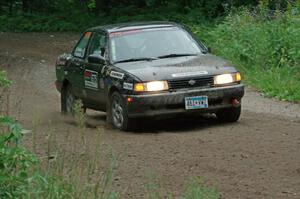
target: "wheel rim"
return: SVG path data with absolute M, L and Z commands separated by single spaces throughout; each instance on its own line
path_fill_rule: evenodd
M 123 107 L 122 107 L 120 99 L 114 98 L 114 99 L 112 103 L 112 115 L 114 127 L 115 125 L 117 128 L 121 128 L 123 125 L 124 118 L 123 115 Z
M 73 94 L 69 91 L 71 90 L 68 90 L 66 98 L 66 108 L 68 113 L 72 113 L 73 112 L 74 98 Z

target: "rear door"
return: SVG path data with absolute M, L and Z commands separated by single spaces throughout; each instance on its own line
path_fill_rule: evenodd
M 102 73 L 102 71 L 104 68 L 106 64 L 97 64 L 89 63 L 86 65 L 85 72 L 85 88 L 90 105 L 91 104 L 95 106 L 100 106 L 100 109 L 104 109 L 102 108 L 105 107 L 106 100 L 104 91 L 105 87 L 104 82 L 104 77 Z M 107 59 L 107 39 L 108 41 L 107 34 L 104 32 L 94 32 L 89 46 L 88 55 L 98 54 Z
M 93 32 L 85 32 L 73 50 L 71 64 L 70 64 L 68 72 L 69 80 L 71 82 L 73 93 L 78 97 L 82 99 L 86 99 L 86 94 L 84 91 L 84 73 L 86 65 L 87 64 L 86 59 L 88 44 L 89 44 L 92 33 Z

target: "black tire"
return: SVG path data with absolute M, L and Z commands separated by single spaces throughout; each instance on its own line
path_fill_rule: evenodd
M 68 86 L 64 86 L 61 93 L 61 110 L 62 114 L 73 114 L 74 112 L 73 108 L 76 99 L 73 93 L 72 94 L 72 89 L 71 85 L 66 85 Z
M 108 114 L 111 114 L 107 116 L 110 120 L 110 122 L 114 128 L 116 128 L 120 130 L 127 131 L 132 130 L 134 125 L 132 124 L 134 123 L 133 120 L 128 117 L 128 114 L 127 107 L 123 98 L 118 92 L 114 92 L 110 97 L 111 101 Z
M 216 114 L 217 117 L 220 122 L 225 122 L 229 123 L 236 122 L 239 120 L 241 112 L 241 106 L 237 107 L 235 107 L 219 110 Z

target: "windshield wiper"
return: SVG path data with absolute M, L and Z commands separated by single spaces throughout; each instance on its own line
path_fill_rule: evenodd
M 177 57 L 192 56 L 196 56 L 199 54 L 189 54 L 185 53 L 187 54 L 170 54 L 157 57 L 160 59 L 169 58 Z
M 143 57 L 139 58 L 135 58 L 127 59 L 114 62 L 117 63 L 123 63 L 128 62 L 143 61 L 149 61 L 156 60 L 159 58 L 151 57 Z

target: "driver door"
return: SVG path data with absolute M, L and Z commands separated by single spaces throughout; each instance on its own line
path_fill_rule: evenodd
M 104 88 L 105 90 L 104 81 L 104 77 L 102 73 L 102 70 L 104 66 L 105 68 L 105 64 L 101 64 L 87 63 L 85 70 L 84 76 L 85 80 L 85 88 L 89 102 L 89 104 L 90 104 L 98 108 L 100 105 L 100 109 L 104 109 L 106 101 L 105 102 L 105 97 Z M 102 32 L 94 32 L 90 43 L 87 56 L 92 55 L 98 54 L 102 56 L 107 58 L 107 37 L 106 33 Z
M 84 95 L 84 79 L 83 77 L 85 69 L 86 63 L 86 57 L 88 45 L 89 44 L 92 33 L 93 32 L 85 32 L 75 47 L 72 54 L 71 63 L 69 67 L 68 66 L 68 70 L 69 82 L 70 80 L 72 86 L 72 90 L 76 96 L 82 99 L 83 99 L 87 96 Z

